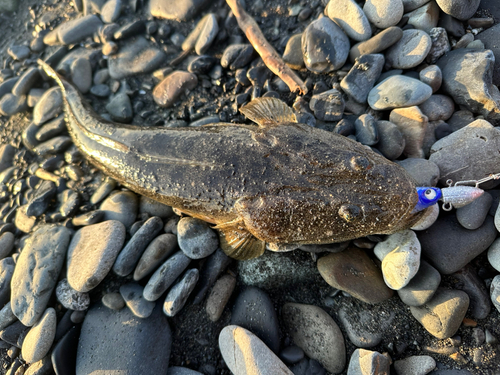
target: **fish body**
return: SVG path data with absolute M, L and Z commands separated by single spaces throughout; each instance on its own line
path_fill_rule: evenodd
M 387 234 L 411 227 L 421 216 L 421 212 L 412 212 L 419 199 L 413 179 L 404 169 L 358 143 L 340 135 L 297 123 L 291 109 L 277 99 L 265 98 L 251 102 L 241 111 L 259 125 L 221 123 L 192 128 L 146 128 L 109 122 L 94 113 L 76 89 L 62 78 L 45 63 L 41 62 L 42 68 L 61 85 L 69 131 L 76 145 L 90 162 L 131 190 L 213 224 L 220 234 L 221 246 L 227 254 L 238 259 L 247 259 L 263 254 L 265 243 L 288 244 L 315 244 L 339 242 L 374 234 Z

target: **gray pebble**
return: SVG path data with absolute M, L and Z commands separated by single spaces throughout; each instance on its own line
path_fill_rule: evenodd
M 110 23 L 115 22 L 119 18 L 122 7 L 122 0 L 110 0 L 106 1 L 100 12 L 102 21 L 105 23 Z
M 97 16 L 92 14 L 65 22 L 58 26 L 55 30 L 57 32 L 57 36 L 58 40 L 61 44 L 68 45 L 77 43 L 94 34 L 102 26 L 102 22 Z
M 103 219 L 104 215 L 104 212 L 99 210 L 94 210 L 74 217 L 72 220 L 72 224 L 75 226 L 85 226 L 95 224 L 99 222 Z
M 14 234 L 10 232 L 6 232 L 1 235 L 0 236 L 0 259 L 3 259 L 9 255 L 12 251 L 14 247 Z
M 134 20 L 127 23 L 122 26 L 116 31 L 115 30 L 114 36 L 115 40 L 121 40 L 129 38 L 144 33 L 146 26 L 144 21 L 139 19 L 140 20 Z
M 224 68 L 228 68 L 232 70 L 236 70 L 244 67 L 252 61 L 254 55 L 254 51 L 253 47 L 249 44 L 231 44 L 225 49 L 221 58 L 220 65 Z
M 396 162 L 405 169 L 413 178 L 416 182 L 416 186 L 427 187 L 431 187 L 436 186 L 440 175 L 439 167 L 431 161 L 425 159 L 415 158 L 410 158 Z
M 381 74 L 385 61 L 383 54 L 368 54 L 358 57 L 347 75 L 341 81 L 340 85 L 344 92 L 352 97 L 357 103 L 366 103 L 370 91 Z
M 282 57 L 285 62 L 290 68 L 299 70 L 304 67 L 304 61 L 301 44 L 302 34 L 296 34 L 291 36 L 287 43 Z
M 465 228 L 471 230 L 478 229 L 484 222 L 491 206 L 493 202 L 493 198 L 487 191 L 483 195 L 476 199 L 471 203 L 463 207 L 458 208 L 456 212 L 458 222 Z
M 107 293 L 102 297 L 102 301 L 103 305 L 111 309 L 116 310 L 120 310 L 125 307 L 125 301 L 121 295 L 120 293 Z
M 29 67 L 23 74 L 15 84 L 12 88 L 11 93 L 16 96 L 20 97 L 27 94 L 30 90 L 38 81 L 40 77 L 39 69 L 35 67 Z
M 401 39 L 389 48 L 385 55 L 387 63 L 394 68 L 399 69 L 409 69 L 415 67 L 424 61 L 431 48 L 432 43 L 429 35 L 425 31 L 416 29 L 403 30 L 403 35 Z
M 390 369 L 391 360 L 388 354 L 384 355 L 380 353 L 375 351 L 371 351 L 364 349 L 356 349 L 352 355 L 349 364 L 347 371 L 347 375 L 356 375 L 377 373 L 378 374 L 390 374 Z
M 58 300 L 66 309 L 80 311 L 86 310 L 90 304 L 90 298 L 88 293 L 79 292 L 72 288 L 69 284 L 66 278 L 59 282 L 56 288 L 56 296 Z
M 132 120 L 133 116 L 133 112 L 132 107 L 129 96 L 124 93 L 119 93 L 113 97 L 111 101 L 106 105 L 106 109 L 111 116 L 113 120 L 124 123 L 128 123 Z
M 0 115 L 7 116 L 12 116 L 17 113 L 22 112 L 28 109 L 27 103 L 26 99 L 27 99 L 25 95 L 20 96 L 16 96 L 9 93 L 5 95 L 0 99 Z
M 216 322 L 221 316 L 228 301 L 231 296 L 236 285 L 236 278 L 229 274 L 224 275 L 214 284 L 206 303 L 206 311 L 209 318 L 212 322 Z
M 405 139 L 405 148 L 403 152 L 408 158 L 422 158 L 425 156 L 424 145 L 424 141 L 429 122 L 427 118 L 420 110 L 417 106 L 410 106 L 412 107 L 400 108 L 396 108 L 392 110 L 389 116 L 389 121 L 398 126 Z
M 492 302 L 496 309 L 500 312 L 500 275 L 496 275 L 492 281 L 490 288 L 490 295 Z M 0 311 L 0 316 L 2 315 Z M 3 313 L 3 308 L 2 311 Z
M 33 216 L 37 217 L 45 213 L 49 206 L 53 197 L 57 194 L 57 188 L 55 184 L 51 181 L 42 181 L 38 188 L 34 192 L 32 196 L 27 205 L 26 216 Z
M 72 62 L 71 67 L 71 75 L 72 81 L 79 91 L 84 94 L 89 91 L 92 85 L 92 68 L 90 63 L 88 59 L 81 58 L 77 58 Z
M 426 374 L 430 372 L 435 369 L 436 365 L 436 361 L 430 356 L 426 355 L 414 355 L 394 362 L 394 367 L 397 375 L 413 375 Z
M 217 21 L 216 15 L 212 13 L 208 13 L 201 19 L 193 30 L 188 36 L 185 40 L 182 45 L 182 50 L 186 51 L 194 49 L 198 55 L 202 55 L 209 49 L 216 37 L 219 31 L 219 27 Z
M 324 121 L 337 121 L 341 119 L 343 115 L 344 111 L 345 104 L 341 92 L 335 89 L 332 89 L 312 96 L 309 104 L 310 108 L 314 113 L 317 119 Z
M 219 240 L 216 232 L 205 222 L 201 220 L 189 217 L 180 219 L 177 229 L 178 231 L 178 240 L 179 246 L 186 256 L 192 259 L 199 259 L 204 258 L 212 254 L 219 247 Z
M 39 130 L 36 134 L 36 141 L 43 142 L 48 140 L 63 133 L 66 129 L 66 123 L 65 125 L 64 115 L 60 115 L 60 116 L 53 120 L 48 122 L 41 126 Z
M 180 281 L 171 288 L 167 295 L 163 305 L 163 311 L 168 317 L 172 317 L 176 315 L 184 306 L 189 296 L 195 287 L 199 277 L 199 271 L 196 269 L 189 269 L 184 275 Z
M 45 357 L 49 352 L 55 338 L 57 318 L 56 317 L 56 311 L 52 308 L 47 308 L 38 322 L 36 322 L 25 337 L 22 347 L 22 358 L 28 363 L 33 363 L 38 361 Z
M 0 309 L 0 331 L 4 329 L 8 326 L 15 322 L 17 319 L 16 314 L 15 316 L 11 308 L 11 304 L 10 300 L 7 304 Z
M 98 84 L 100 85 L 95 85 L 90 88 L 90 93 L 98 97 L 105 98 L 103 97 L 108 97 L 111 93 L 111 91 L 108 85 L 104 84 Z
M 10 300 L 11 290 L 10 286 L 15 266 L 14 261 L 12 257 L 8 257 L 0 260 L 0 306 L 4 306 Z
M 33 151 L 40 156 L 45 156 L 60 153 L 64 151 L 73 143 L 71 138 L 67 136 L 57 136 L 37 145 L 33 150 Z
M 30 51 L 29 47 L 22 45 L 13 45 L 7 48 L 7 52 L 13 59 L 18 60 L 23 60 L 30 56 L 31 51 Z
M 350 311 L 346 308 L 343 308 L 338 311 L 338 316 L 340 323 L 346 332 L 351 343 L 358 347 L 365 348 L 369 348 L 377 345 L 381 342 L 385 330 L 381 328 L 385 325 L 390 325 L 394 318 L 394 314 L 384 317 L 383 321 L 379 320 L 374 313 L 368 310 L 364 311 Z
M 15 77 L 7 79 L 6 79 L 1 83 L 0 84 L 0 100 L 4 95 L 9 94 L 10 94 L 12 89 L 18 81 L 19 79 L 19 77 Z
M 341 27 L 348 36 L 356 41 L 363 41 L 369 39 L 372 33 L 370 24 L 365 14 L 359 5 L 353 0 L 335 0 L 328 3 L 325 10 L 325 14 L 332 20 Z
M 375 86 L 368 94 L 368 103 L 372 109 L 379 110 L 386 110 L 396 108 L 414 106 L 422 103 L 431 97 L 432 93 L 431 87 L 418 80 L 408 77 L 400 75 L 395 75 L 387 78 L 383 81 Z
M 136 194 L 130 191 L 117 191 L 104 200 L 101 204 L 99 209 L 104 212 L 104 220 L 119 220 L 128 230 L 134 222 L 137 216 L 138 206 L 138 198 Z
M 172 254 L 177 247 L 177 237 L 173 234 L 168 233 L 160 235 L 151 241 L 142 255 L 138 262 L 133 275 L 134 281 L 139 281 L 152 272 Z
M 117 184 L 115 180 L 109 177 L 106 177 L 95 191 L 91 197 L 90 199 L 90 203 L 94 205 L 100 202 L 108 196 L 115 188 Z
M 109 56 L 114 55 L 117 53 L 119 49 L 118 44 L 112 41 L 109 41 L 102 45 L 102 54 L 105 56 Z
M 376 147 L 387 159 L 392 160 L 396 159 L 402 154 L 405 147 L 405 140 L 401 132 L 397 126 L 389 121 L 379 120 L 376 124 L 379 136 L 379 141 Z
M 282 350 L 281 351 L 279 355 L 282 360 L 287 364 L 294 364 L 300 361 L 304 358 L 305 354 L 303 350 L 297 346 L 295 345 L 291 345 L 286 347 Z
M 93 83 L 94 85 L 98 85 L 106 83 L 108 81 L 110 77 L 109 73 L 109 69 L 105 68 L 104 68 L 95 72 L 93 79 Z
M 171 107 L 185 91 L 194 89 L 198 83 L 198 79 L 195 74 L 181 71 L 175 71 L 169 75 L 154 88 L 153 93 L 153 98 L 157 104 L 163 107 Z
M 424 115 L 427 116 L 429 121 L 436 121 L 441 120 L 445 121 L 449 119 L 452 115 L 454 111 L 455 107 L 453 100 L 449 97 L 444 95 L 433 95 L 428 99 L 419 105 L 419 107 Z
M 426 304 L 432 297 L 436 291 L 441 281 L 441 276 L 439 272 L 425 261 L 421 261 L 419 269 L 417 273 L 407 285 L 397 291 L 400 298 L 407 306 L 420 306 Z
M 436 2 L 442 11 L 447 14 L 459 20 L 464 21 L 472 17 L 478 8 L 481 0 L 454 0 L 456 1 L 448 0 L 436 0 Z
M 223 250 L 219 248 L 213 254 L 208 257 L 206 261 L 203 265 L 200 272 L 200 279 L 194 294 L 193 305 L 201 303 L 205 295 L 209 288 L 213 286 L 219 276 L 231 263 L 232 259 L 227 256 L 223 251 Z
M 356 140 L 362 144 L 368 146 L 375 145 L 379 141 L 379 137 L 378 132 L 376 120 L 372 116 L 368 114 L 363 114 L 357 118 L 355 122 L 356 136 Z
M 120 286 L 120 293 L 124 300 L 127 306 L 132 312 L 136 316 L 140 318 L 148 318 L 152 313 L 155 306 L 155 302 L 147 301 L 143 296 L 143 292 L 144 288 L 138 284 L 134 283 L 130 283 Z
M 454 286 L 458 289 L 466 292 L 470 299 L 470 312 L 473 318 L 479 320 L 484 319 L 489 315 L 491 308 L 490 299 L 483 280 L 479 278 L 475 270 L 472 266 L 468 265 L 452 275 L 457 282 Z

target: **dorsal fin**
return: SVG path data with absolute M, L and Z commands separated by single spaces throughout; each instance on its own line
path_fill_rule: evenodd
M 252 121 L 256 123 L 261 127 L 279 124 L 280 123 L 288 123 L 292 122 L 296 123 L 297 121 L 296 117 L 291 108 L 282 101 L 275 98 L 265 97 L 263 98 L 256 98 L 240 109 L 240 112 Z

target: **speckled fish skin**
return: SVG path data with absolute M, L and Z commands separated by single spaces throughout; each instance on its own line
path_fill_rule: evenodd
M 269 243 L 283 243 L 304 244 L 339 242 L 372 234 L 388 234 L 410 227 L 420 218 L 421 213 L 411 213 L 418 200 L 413 179 L 402 168 L 358 143 L 339 135 L 302 124 L 287 123 L 263 127 L 222 123 L 193 128 L 147 128 L 109 122 L 96 115 L 72 85 L 61 79 L 47 65 L 46 72 L 58 81 L 62 88 L 69 131 L 76 145 L 90 162 L 133 191 L 177 208 L 186 213 L 216 225 L 243 218 L 246 229 L 255 237 Z

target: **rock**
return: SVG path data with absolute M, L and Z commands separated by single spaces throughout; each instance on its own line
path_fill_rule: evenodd
M 377 121 L 376 126 L 378 130 L 379 137 L 379 141 L 376 146 L 376 147 L 387 159 L 391 160 L 395 160 L 402 154 L 405 147 L 405 140 L 403 135 L 399 129 L 398 126 L 389 121 L 379 120 L 381 121 Z
M 73 326 L 56 344 L 53 349 L 50 358 L 52 363 L 51 367 L 57 373 L 63 374 L 72 372 L 74 373 L 76 365 L 76 360 L 78 343 L 80 332 L 80 326 Z M 30 366 L 31 370 L 34 366 Z
M 45 310 L 42 316 L 32 328 L 30 329 L 23 342 L 22 349 L 22 358 L 28 363 L 33 363 L 39 361 L 47 355 L 51 347 L 55 337 L 57 320 L 56 316 L 56 312 L 52 307 Z
M 94 33 L 98 31 L 98 28 L 102 26 L 101 20 L 95 15 L 88 15 L 73 20 L 67 21 L 58 26 L 55 30 L 57 34 L 57 38 L 60 43 L 66 45 L 75 44 L 94 34 Z
M 465 292 L 457 290 L 450 290 L 439 288 L 431 300 L 421 307 L 410 307 L 411 313 L 422 325 L 429 333 L 439 339 L 444 339 L 452 337 L 457 331 L 460 326 L 469 306 L 469 297 Z
M 403 4 L 402 0 L 367 0 L 363 6 L 363 10 L 368 20 L 379 29 L 385 29 L 391 26 L 397 25 L 401 19 L 403 15 Z
M 78 88 L 78 90 L 84 94 L 87 93 L 92 85 L 92 67 L 90 63 L 87 59 L 81 58 L 77 58 L 72 62 L 71 67 L 71 76 L 73 84 Z M 109 0 L 108 2 L 114 2 L 114 0 Z
M 104 84 L 99 84 L 101 85 L 95 85 L 91 87 L 90 92 L 92 94 L 98 97 L 103 98 L 108 97 L 111 93 L 110 87 Z
M 166 234 L 162 234 L 153 239 L 147 247 L 138 262 L 133 275 L 135 282 L 140 280 L 152 272 L 171 255 L 177 246 L 177 237 L 172 234 L 168 233 Z
M 197 25 L 184 41 L 182 45 L 182 50 L 185 51 L 192 50 L 194 46 L 195 52 L 199 55 L 203 55 L 209 49 L 216 37 L 218 32 L 219 32 L 219 28 L 215 14 L 209 13 L 200 20 Z
M 395 316 L 393 312 L 388 316 L 388 314 L 384 314 L 384 319 L 379 319 L 379 315 L 380 311 L 366 310 L 357 311 L 356 309 L 351 309 L 344 307 L 338 311 L 338 317 L 342 326 L 346 332 L 350 342 L 358 347 L 367 348 L 378 345 L 382 340 L 384 332 L 393 321 Z
M 450 274 L 455 272 L 462 268 L 474 258 L 488 248 L 493 242 L 496 237 L 496 229 L 493 222 L 493 218 L 488 217 L 480 228 L 473 230 L 468 230 L 462 227 L 453 215 L 440 217 L 433 226 L 426 230 L 418 233 L 418 237 L 422 247 L 422 253 L 431 264 L 443 274 Z
M 416 186 L 425 187 L 429 187 L 436 186 L 440 175 L 439 167 L 434 163 L 426 159 L 414 158 L 408 158 L 408 159 L 397 161 L 397 163 L 401 166 L 412 176 L 416 183 Z
M 101 18 L 104 23 L 110 23 L 115 22 L 119 18 L 122 6 L 122 1 L 120 0 L 108 0 L 104 5 L 101 10 Z
M 4 95 L 8 94 L 11 94 L 11 91 L 12 89 L 16 84 L 19 80 L 19 77 L 14 77 L 12 78 L 6 79 L 1 83 L 0 84 L 0 100 Z
M 390 298 L 393 292 L 385 285 L 381 272 L 375 265 L 365 252 L 357 248 L 352 247 L 339 253 L 330 254 L 319 259 L 317 266 L 319 272 L 328 284 L 335 288 L 345 291 L 355 297 L 366 303 L 375 304 Z
M 117 184 L 117 182 L 113 179 L 109 177 L 105 177 L 99 186 L 94 192 L 90 198 L 90 203 L 94 205 L 98 203 L 108 196 L 115 188 Z M 134 217 L 134 222 L 135 220 L 135 215 Z
M 199 278 L 199 271 L 196 269 L 191 269 L 186 272 L 181 280 L 175 285 L 171 289 L 167 295 L 163 305 L 163 311 L 168 317 L 172 317 L 176 315 L 184 306 L 188 298 L 196 285 Z
M 500 132 L 487 121 L 479 119 L 443 138 L 438 141 L 431 147 L 429 160 L 437 164 L 440 170 L 440 183 L 444 184 L 447 179 L 451 179 L 454 181 L 460 181 L 481 178 L 490 174 L 496 167 L 500 161 L 500 157 L 497 157 L 500 149 Z
M 381 52 L 385 50 L 400 40 L 403 36 L 403 32 L 401 28 L 395 26 L 391 26 L 366 41 L 355 44 L 350 50 L 349 55 L 351 62 L 355 62 L 355 59 L 362 55 L 367 54 L 376 54 Z
M 9 232 L 6 232 L 1 235 L 0 236 L 0 259 L 3 259 L 7 257 L 12 251 L 14 247 L 14 237 L 13 233 Z
M 3 306 L 10 301 L 11 290 L 10 286 L 15 266 L 14 261 L 12 257 L 8 257 L 0 260 L 0 306 Z
M 68 267 L 67 275 L 68 281 L 72 288 L 81 292 L 87 292 L 93 289 L 104 279 L 111 269 L 124 243 L 126 233 L 124 225 L 120 222 L 116 220 L 108 220 L 101 223 L 86 226 L 78 230 L 73 237 L 68 252 L 67 269 Z
M 173 366 L 168 369 L 168 375 L 203 375 L 203 373 L 196 371 L 183 367 Z
M 413 26 L 417 29 L 422 30 L 429 34 L 431 30 L 437 26 L 439 18 L 439 8 L 434 1 L 431 1 L 426 4 L 407 14 L 405 16 L 409 17 L 408 24 Z
M 206 306 L 206 311 L 209 318 L 212 322 L 218 321 L 222 314 L 226 305 L 229 300 L 236 285 L 236 278 L 229 274 L 225 274 L 215 283 L 207 299 Z
M 252 332 L 264 342 L 270 350 L 275 353 L 279 353 L 280 345 L 280 338 L 279 321 L 272 301 L 265 291 L 255 287 L 247 287 L 238 295 L 233 308 L 231 318 L 231 324 L 247 329 Z
M 468 265 L 452 275 L 457 282 L 454 286 L 458 289 L 466 292 L 470 299 L 470 312 L 473 318 L 478 320 L 485 319 L 489 314 L 491 310 L 491 306 L 488 293 L 482 278 L 481 280 L 472 266 Z
M 125 301 L 121 295 L 120 293 L 109 293 L 105 294 L 102 298 L 102 301 L 103 305 L 111 309 L 116 310 L 120 310 L 125 307 Z
M 193 218 L 187 217 L 180 220 L 178 226 L 178 240 L 179 246 L 186 256 L 192 259 L 199 259 L 207 257 L 217 249 L 219 245 L 219 240 L 215 231 L 210 228 L 206 222 Z
M 324 121 L 337 121 L 341 119 L 343 115 L 344 109 L 344 102 L 341 94 L 337 89 L 332 89 L 312 96 L 309 104 L 310 108 L 318 119 Z
M 425 261 L 421 261 L 419 269 L 415 276 L 410 281 L 406 286 L 398 290 L 398 295 L 405 304 L 409 306 L 421 306 L 427 303 L 432 297 L 437 290 L 441 281 L 441 276 L 439 272 Z
M 165 61 L 166 57 L 164 52 L 150 45 L 150 44 L 144 37 L 138 37 L 133 41 L 126 44 L 119 52 L 108 59 L 108 65 L 110 76 L 115 79 L 120 79 L 134 75 L 152 72 L 157 68 Z
M 325 9 L 325 14 L 333 21 L 340 26 L 349 37 L 357 41 L 364 41 L 370 38 L 372 31 L 368 20 L 365 14 L 358 4 L 353 0 L 330 0 Z
M 459 20 L 464 21 L 472 17 L 478 8 L 481 0 L 454 0 L 456 1 L 448 0 L 436 0 L 436 2 L 439 6 L 443 12 Z
M 136 219 L 138 207 L 138 199 L 137 195 L 130 191 L 118 191 L 111 195 L 103 201 L 99 209 L 104 212 L 104 221 L 111 220 L 119 220 L 128 230 Z
M 44 226 L 35 232 L 25 243 L 23 250 L 18 258 L 12 279 L 11 286 L 12 291 L 11 296 L 12 311 L 24 325 L 31 326 L 36 323 L 42 315 L 56 285 L 58 277 L 63 265 L 70 238 L 70 233 L 68 229 L 58 226 Z
M 390 122 L 391 122 L 398 126 L 405 140 L 405 148 L 403 153 L 408 157 L 413 158 L 424 158 L 423 143 L 426 129 L 428 125 L 428 119 L 417 106 L 413 106 L 406 108 L 397 108 L 391 111 L 389 118 Z
M 174 215 L 172 207 L 166 205 L 144 196 L 140 196 L 139 211 L 141 213 L 146 213 L 150 216 L 157 216 L 161 218 L 161 219 L 165 219 L 170 217 Z
M 34 108 L 33 115 L 33 121 L 36 125 L 40 125 L 53 118 L 57 116 L 62 110 L 63 100 L 61 91 L 59 87 L 52 87 L 44 93 L 37 104 Z
M 185 91 L 194 89 L 198 83 L 197 76 L 191 73 L 180 71 L 175 71 L 169 75 L 154 88 L 153 93 L 153 98 L 157 104 L 163 107 L 171 107 Z
M 379 352 L 366 350 L 367 349 L 356 349 L 352 355 L 349 364 L 347 371 L 348 375 L 376 374 L 383 375 L 390 375 L 390 369 L 391 359 L 386 355 L 380 354 Z
M 24 72 L 14 85 L 11 90 L 12 95 L 17 97 L 21 97 L 27 95 L 34 85 L 39 81 L 40 77 L 39 69 L 35 67 L 30 67 Z
M 413 375 L 426 374 L 430 372 L 436 368 L 436 362 L 431 356 L 425 355 L 414 355 L 394 362 L 394 366 L 395 370 L 398 375 Z
M 223 328 L 219 336 L 219 347 L 223 358 L 230 371 L 235 374 L 246 374 L 249 365 L 257 373 L 266 373 L 280 375 L 294 375 L 286 366 L 259 338 L 249 331 L 241 327 L 230 325 Z
M 29 47 L 28 47 L 24 45 L 12 45 L 7 48 L 7 52 L 13 59 L 21 61 L 29 57 L 31 51 L 30 51 Z
M 115 40 L 122 40 L 130 38 L 134 36 L 139 36 L 137 35 L 145 33 L 146 26 L 144 21 L 139 19 L 140 20 L 134 20 L 127 23 L 120 27 L 114 32 L 113 36 Z
M 491 266 L 500 272 L 500 239 L 496 239 L 491 245 L 488 250 L 487 257 L 488 255 L 488 260 Z
M 474 230 L 479 228 L 484 222 L 491 206 L 493 202 L 493 197 L 489 193 L 485 192 L 485 193 L 471 203 L 463 207 L 458 208 L 456 213 L 458 222 L 465 228 L 470 230 Z
M 217 279 L 231 263 L 232 259 L 227 256 L 221 249 L 217 249 L 212 255 L 208 257 L 206 261 L 203 265 L 200 271 L 200 278 L 198 284 L 194 293 L 195 296 L 192 303 L 195 305 L 201 303 L 206 293 L 210 287 L 212 287 Z
M 429 33 L 430 39 L 431 37 L 432 44 L 431 48 L 426 58 L 426 62 L 433 64 L 443 55 L 450 51 L 451 47 L 449 42 L 447 33 L 445 29 L 441 27 L 437 27 L 430 30 Z
M 0 115 L 7 116 L 12 116 L 17 113 L 22 112 L 28 109 L 26 101 L 26 96 L 24 95 L 20 96 L 16 96 L 10 93 L 4 95 L 0 101 Z
M 436 121 L 440 120 L 445 121 L 449 119 L 452 115 L 455 108 L 453 100 L 448 96 L 436 94 L 432 96 L 424 102 L 419 105 L 420 109 L 425 116 L 427 116 L 429 121 Z
M 56 296 L 58 301 L 67 309 L 78 311 L 83 311 L 89 308 L 90 302 L 90 298 L 88 293 L 83 293 L 77 291 L 69 285 L 68 281 L 65 277 L 57 284 L 56 291 Z
M 0 173 L 7 169 L 7 168 L 12 166 L 14 156 L 17 149 L 7 143 L 6 143 L 0 146 Z M 1 243 L 1 239 L 0 242 Z
M 105 369 L 111 373 L 116 372 L 124 375 L 147 374 L 153 374 L 165 372 L 168 367 L 172 337 L 167 318 L 161 313 L 161 308 L 157 307 L 149 318 L 143 319 L 134 316 L 128 308 L 117 311 L 106 308 L 100 304 L 96 304 L 89 309 L 82 326 L 77 353 L 76 374 L 83 374 L 98 373 Z
M 378 131 L 375 120 L 372 116 L 367 114 L 363 114 L 357 118 L 355 122 L 356 136 L 356 140 L 364 145 L 370 146 L 375 144 L 379 141 Z
M 343 336 L 338 326 L 332 318 L 322 309 L 316 306 L 294 303 L 287 303 L 283 306 L 282 313 L 283 320 L 292 339 L 295 344 L 304 350 L 309 357 L 316 360 L 328 371 L 335 374 L 342 372 L 346 363 L 345 345 Z
M 317 73 L 327 73 L 341 68 L 346 61 L 349 53 L 350 44 L 349 40 L 340 27 L 328 18 L 324 17 L 310 23 L 302 34 L 301 46 L 305 65 L 308 70 Z
M 405 76 L 399 75 L 395 75 L 387 78 L 371 89 L 368 95 L 368 103 L 370 107 L 376 110 L 386 110 L 395 108 L 408 107 L 418 105 L 430 98 L 432 94 L 432 88 L 418 80 Z
M 454 47 L 454 49 L 465 48 L 471 43 L 474 41 L 474 35 L 471 33 L 467 33 L 461 37 Z
M 148 318 L 153 312 L 155 306 L 155 302 L 147 301 L 143 296 L 143 292 L 144 288 L 138 284 L 134 283 L 128 283 L 120 286 L 120 293 L 127 306 L 132 312 L 136 316 L 140 318 Z
M 340 84 L 341 87 L 344 92 L 352 97 L 357 103 L 366 103 L 370 91 L 381 74 L 385 61 L 384 56 L 380 54 L 366 54 L 357 58 L 353 66 L 347 75 L 342 80 Z
M 230 44 L 224 51 L 220 61 L 220 65 L 224 68 L 228 68 L 232 70 L 236 70 L 244 67 L 250 63 L 254 56 L 254 51 L 253 47 L 249 44 Z
M 296 34 L 289 38 L 287 43 L 282 57 L 285 62 L 290 68 L 299 70 L 305 66 L 303 57 L 301 44 L 302 34 Z
M 46 123 L 42 126 L 40 128 L 36 135 L 36 140 L 40 142 L 44 142 L 50 139 L 63 133 L 66 129 L 66 125 L 64 119 L 64 115 L 61 115 L 53 120 Z
M 415 67 L 424 61 L 431 48 L 432 43 L 429 35 L 424 31 L 416 29 L 410 29 L 408 30 L 404 30 L 401 39 L 389 48 L 385 55 L 387 64 L 397 69 L 409 69 Z
M 444 92 L 451 96 L 457 104 L 464 107 L 472 112 L 483 115 L 487 120 L 494 121 L 500 121 L 500 93 L 497 87 L 492 84 L 492 77 L 495 60 L 492 50 L 485 50 L 457 49 L 446 54 L 438 60 L 437 65 L 441 68 L 443 75 L 443 81 L 442 88 Z
M 404 8 L 404 12 L 406 13 L 416 9 L 429 2 L 431 0 L 402 0 Z
M 378 259 L 382 261 L 382 271 L 385 283 L 393 290 L 398 290 L 406 286 L 415 275 L 420 267 L 420 262 L 421 246 L 414 232 L 410 230 L 406 230 L 388 236 L 386 240 L 375 244 L 374 252 Z
M 500 30 L 500 25 L 496 25 L 483 31 L 476 36 L 477 40 L 483 42 L 485 48 L 491 50 L 493 53 L 495 58 L 495 62 L 493 70 L 493 78 L 492 83 L 497 87 L 500 83 L 500 48 L 497 43 Z M 1 85 L 0 88 L 0 97 L 2 96 L 1 91 Z
M 150 3 L 150 12 L 152 16 L 171 20 L 182 21 L 190 21 L 202 9 L 208 4 L 207 0 L 191 0 L 180 2 L 173 0 L 152 0 Z
M 490 288 L 490 295 L 492 302 L 496 309 L 500 312 L 500 275 L 496 275 L 492 281 Z

